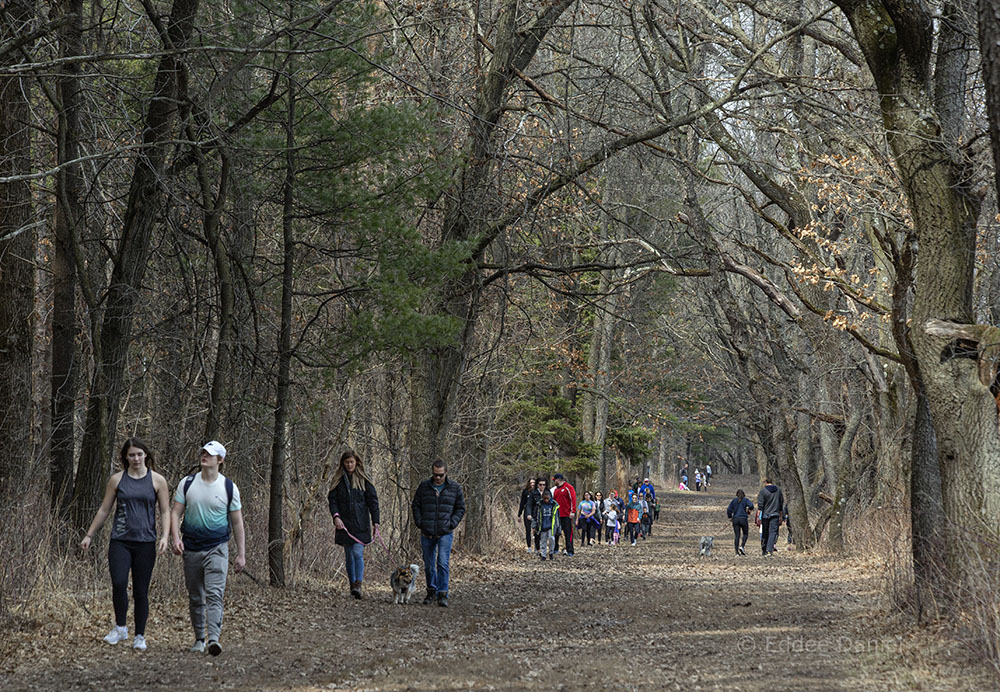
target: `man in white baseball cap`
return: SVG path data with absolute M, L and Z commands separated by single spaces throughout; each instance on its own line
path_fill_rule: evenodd
M 234 561 L 234 568 L 237 573 L 245 567 L 245 536 L 239 491 L 232 480 L 219 473 L 227 451 L 222 444 L 213 440 L 201 447 L 199 454 L 201 471 L 182 480 L 175 493 L 171 521 L 171 532 L 174 553 L 183 556 L 185 581 L 188 590 L 190 616 L 196 639 L 190 651 L 207 652 L 216 657 L 223 651 L 219 641 L 223 616 L 223 600 L 228 570 L 230 526 L 235 537 L 238 554 Z
M 214 440 L 205 444 L 200 451 L 204 451 L 211 455 L 219 456 L 223 461 L 226 455 L 226 448 L 220 443 Z

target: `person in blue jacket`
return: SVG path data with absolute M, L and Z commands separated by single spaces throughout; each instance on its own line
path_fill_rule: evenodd
M 654 486 L 650 480 L 647 476 L 639 487 L 638 490 L 640 497 L 645 497 L 647 493 L 651 496 L 651 499 L 655 501 L 656 498 Z
M 741 556 L 745 556 L 744 548 L 748 537 L 748 522 L 750 514 L 754 508 L 753 503 L 745 497 L 745 492 L 741 489 L 736 490 L 736 496 L 730 503 L 727 509 L 727 517 L 732 520 L 734 532 L 734 542 L 736 555 Z

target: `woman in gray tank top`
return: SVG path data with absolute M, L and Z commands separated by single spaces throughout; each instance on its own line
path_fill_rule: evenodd
M 148 591 L 157 552 L 164 553 L 168 547 L 169 515 L 169 491 L 164 477 L 153 470 L 153 456 L 146 444 L 137 438 L 129 438 L 124 444 L 119 455 L 123 470 L 111 476 L 106 487 L 103 500 L 80 546 L 83 551 L 87 551 L 96 532 L 100 529 L 111 512 L 112 504 L 116 504 L 108 553 L 116 625 L 103 640 L 111 645 L 127 639 L 128 575 L 132 573 L 135 631 L 132 648 L 146 650 L 145 627 L 149 609 Z M 158 504 L 161 518 L 161 529 L 158 547 L 155 526 L 155 509 Z

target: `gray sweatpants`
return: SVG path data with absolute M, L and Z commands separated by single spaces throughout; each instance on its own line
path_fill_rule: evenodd
M 223 543 L 207 551 L 197 552 L 187 551 L 183 553 L 185 583 L 189 594 L 190 617 L 196 639 L 211 641 L 219 641 L 223 617 L 223 600 L 228 570 L 228 543 Z
M 555 538 L 550 531 L 543 531 L 539 533 L 539 549 L 540 555 L 544 558 L 554 554 L 555 548 Z

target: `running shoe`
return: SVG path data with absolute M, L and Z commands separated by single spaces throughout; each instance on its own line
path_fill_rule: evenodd
M 128 630 L 126 626 L 116 626 L 103 638 L 106 643 L 113 645 L 118 643 L 127 639 L 128 635 Z

